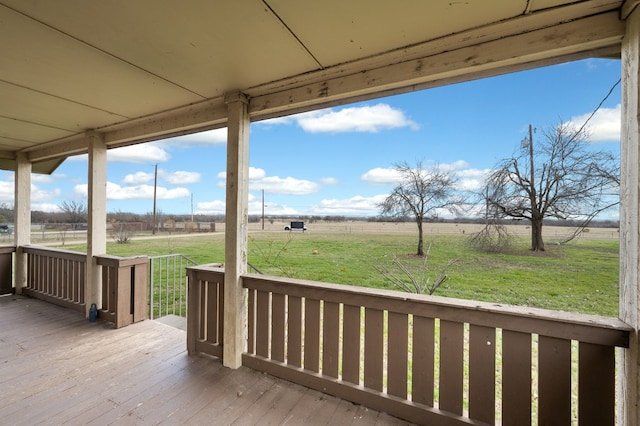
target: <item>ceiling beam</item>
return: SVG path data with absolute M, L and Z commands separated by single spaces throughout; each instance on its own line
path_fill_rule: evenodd
M 621 19 L 625 20 L 632 14 L 636 7 L 640 6 L 640 0 L 626 0 L 623 5 L 622 5 L 620 14 L 621 18 Z
M 490 75 L 491 71 L 511 67 L 533 68 L 536 62 L 614 46 L 618 49 L 625 30 L 624 22 L 619 20 L 617 11 L 615 11 L 555 26 L 462 48 L 352 74 L 341 76 L 279 92 L 255 96 L 252 92 L 247 93 L 251 96 L 250 113 L 253 119 L 259 119 L 263 116 L 272 116 L 294 109 L 301 110 L 314 108 L 318 104 L 349 102 L 353 99 L 392 90 L 405 91 L 413 90 L 415 86 L 451 79 L 462 81 Z

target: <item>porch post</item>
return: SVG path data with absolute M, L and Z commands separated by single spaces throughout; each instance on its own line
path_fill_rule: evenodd
M 25 153 L 17 153 L 16 166 L 14 186 L 15 190 L 14 203 L 14 242 L 16 246 L 14 281 L 16 294 L 21 294 L 27 282 L 27 256 L 23 251 L 24 246 L 30 244 L 31 222 L 31 180 L 32 164 Z
M 106 254 L 106 179 L 107 161 L 106 146 L 101 134 L 94 132 L 88 132 L 86 136 L 88 143 L 88 216 L 87 243 L 86 287 L 85 291 L 86 313 L 88 318 L 91 304 L 96 303 L 99 310 L 101 308 L 102 298 L 102 285 L 101 266 L 97 265 L 95 255 Z
M 228 110 L 228 120 L 226 198 L 225 243 L 224 315 L 223 358 L 223 364 L 227 367 L 235 369 L 242 365 L 242 354 L 244 350 L 246 320 L 246 304 L 240 275 L 246 272 L 247 260 L 248 188 L 249 158 L 249 130 L 248 99 L 243 93 L 235 93 L 226 96 L 225 100 Z
M 627 18 L 626 33 L 622 43 L 622 116 L 621 139 L 620 236 L 620 289 L 619 304 L 620 318 L 635 329 L 631 334 L 630 349 L 622 351 L 618 370 L 619 378 L 618 399 L 618 425 L 637 425 L 640 421 L 640 356 L 638 336 L 640 325 L 639 319 L 640 309 L 640 231 L 639 223 L 640 217 L 640 182 L 639 178 L 640 156 L 640 101 L 639 97 L 640 81 L 640 6 Z

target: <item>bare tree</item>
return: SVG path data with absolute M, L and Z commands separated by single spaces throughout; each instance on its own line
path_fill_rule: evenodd
M 562 123 L 542 131 L 543 138 L 534 148 L 533 133 L 530 126 L 528 139 L 523 140 L 522 147 L 512 157 L 501 160 L 487 179 L 483 192 L 487 207 L 497 216 L 504 218 L 523 219 L 531 223 L 531 250 L 536 251 L 545 251 L 542 235 L 543 222 L 545 218 L 563 219 L 593 217 L 595 213 L 617 204 L 618 200 L 612 201 L 611 195 L 616 192 L 619 181 L 619 163 L 610 152 L 593 149 L 588 142 L 588 135 L 583 127 L 577 130 L 567 123 Z
M 415 168 L 405 162 L 393 166 L 399 174 L 401 179 L 390 195 L 379 205 L 382 215 L 394 216 L 403 218 L 412 217 L 416 222 L 418 229 L 418 239 L 417 256 L 424 256 L 423 229 L 423 221 L 429 217 L 435 217 L 443 209 L 454 213 L 464 202 L 455 189 L 456 177 L 451 171 L 436 165 L 428 169 L 424 167 L 422 162 L 418 162 Z
M 85 203 L 73 201 L 63 201 L 59 207 L 63 216 L 65 221 L 74 225 L 81 223 L 85 223 L 87 220 L 87 206 Z

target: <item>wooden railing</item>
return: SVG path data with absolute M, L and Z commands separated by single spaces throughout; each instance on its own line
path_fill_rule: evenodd
M 147 294 L 148 290 L 148 256 L 121 257 L 106 255 L 96 256 L 96 263 L 102 266 L 102 306 L 98 307 L 100 317 L 115 324 L 116 329 L 148 318 Z
M 224 268 L 200 266 L 187 268 L 188 283 L 187 328 L 187 347 L 189 354 L 202 353 L 222 358 L 223 322 L 224 307 L 223 303 L 224 283 Z
M 22 249 L 27 255 L 27 284 L 23 290 L 24 294 L 51 302 L 86 314 L 85 290 L 87 254 L 83 253 L 57 249 L 31 246 L 27 246 Z M 114 323 L 116 327 L 121 327 L 147 318 L 147 282 L 148 256 L 141 256 L 124 258 L 115 256 L 103 255 L 96 257 L 96 263 L 102 266 L 102 291 L 103 307 L 98 307 L 100 317 Z
M 0 246 L 0 295 L 9 294 L 13 292 L 13 254 L 16 250 L 15 246 Z
M 22 249 L 27 255 L 27 284 L 22 290 L 24 294 L 41 299 L 84 313 L 85 309 L 85 280 L 86 254 L 65 250 L 30 246 L 26 246 Z
M 248 290 L 248 333 L 247 352 L 243 356 L 243 365 L 421 424 L 529 424 L 536 418 L 538 424 L 569 424 L 577 418 L 580 425 L 614 425 L 615 349 L 628 347 L 630 327 L 616 319 L 484 303 L 246 274 L 242 283 Z M 189 353 L 203 352 L 222 357 L 222 294 L 223 270 L 200 270 L 191 268 L 188 319 Z

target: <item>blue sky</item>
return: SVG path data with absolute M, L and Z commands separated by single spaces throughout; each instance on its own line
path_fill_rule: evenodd
M 509 157 L 528 134 L 528 123 L 539 129 L 565 120 L 581 124 L 620 78 L 620 61 L 592 59 L 433 89 L 266 121 L 252 123 L 250 133 L 250 214 L 261 214 L 261 190 L 265 192 L 265 214 L 270 215 L 327 215 L 372 216 L 379 214 L 376 204 L 383 200 L 397 181 L 392 169 L 397 162 L 436 164 L 452 168 L 458 176 L 460 189 L 474 189 L 480 185 L 483 177 L 499 159 Z M 193 213 L 221 214 L 225 207 L 226 129 L 213 131 L 113 150 L 108 152 L 108 212 L 120 211 L 144 214 L 153 211 L 153 166 L 158 165 L 158 209 L 166 214 L 189 214 Z M 55 211 L 63 201 L 86 202 L 87 156 L 83 155 L 67 159 L 51 176 L 33 175 L 32 210 Z M 591 142 L 598 148 L 619 153 L 620 109 L 620 89 L 619 85 L 590 122 Z M 13 204 L 13 173 L 0 171 L 0 203 Z

